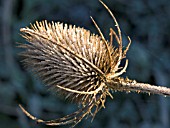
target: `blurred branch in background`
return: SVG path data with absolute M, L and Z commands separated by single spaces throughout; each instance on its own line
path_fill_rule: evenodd
M 7 65 L 8 69 L 9 72 L 14 71 L 12 70 L 16 67 L 14 65 L 15 61 L 13 55 L 13 51 L 12 44 L 15 42 L 12 42 L 11 33 L 12 33 L 11 31 L 11 27 L 12 15 L 13 7 L 15 0 L 3 0 L 2 21 L 2 40 L 4 51 L 4 56 L 5 64 Z

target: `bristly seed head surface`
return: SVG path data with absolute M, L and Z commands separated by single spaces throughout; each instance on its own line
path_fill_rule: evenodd
M 91 34 L 90 31 L 83 28 L 78 27 L 57 22 L 48 23 L 47 21 L 37 22 L 31 26 L 31 28 L 26 27 L 21 29 L 22 35 L 29 43 L 27 44 L 20 44 L 19 48 L 20 47 L 26 49 L 21 54 L 24 58 L 24 64 L 36 74 L 43 82 L 46 85 L 52 90 L 55 91 L 63 97 L 72 101 L 79 104 L 81 108 L 76 112 L 65 117 L 50 121 L 44 121 L 36 118 L 31 115 L 21 106 L 20 106 L 27 116 L 38 122 L 47 124 L 48 125 L 55 125 L 76 124 L 82 120 L 86 116 L 91 116 L 94 118 L 95 114 L 103 107 L 107 96 L 108 95 L 112 97 L 109 91 L 111 90 L 107 84 L 110 80 L 123 74 L 126 70 L 128 64 L 127 60 L 124 67 L 120 69 L 119 65 L 122 59 L 126 57 L 126 53 L 129 47 L 130 43 L 123 52 L 122 47 L 122 41 L 121 32 L 118 24 L 115 18 L 111 12 L 105 4 L 101 1 L 100 1 L 108 11 L 112 17 L 116 24 L 117 28 L 118 34 L 112 29 L 110 29 L 110 41 L 106 41 L 106 40 L 100 30 L 93 18 L 92 19 L 100 35 Z M 118 48 L 114 48 L 112 45 L 113 37 L 115 38 L 118 44 Z M 95 107 L 94 111 L 91 110 Z

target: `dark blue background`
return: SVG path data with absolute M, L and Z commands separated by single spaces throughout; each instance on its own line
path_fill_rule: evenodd
M 18 103 L 21 103 L 33 114 L 44 119 L 51 119 L 63 116 L 72 112 L 77 109 L 76 105 L 67 102 L 62 100 L 46 90 L 42 83 L 35 78 L 32 73 L 27 71 L 20 62 L 21 60 L 17 54 L 22 50 L 16 47 L 16 42 L 25 42 L 19 34 L 19 29 L 37 21 L 45 20 L 73 24 L 91 30 L 92 34 L 97 32 L 89 16 L 93 16 L 107 39 L 109 36 L 109 28 L 112 27 L 115 29 L 113 20 L 111 18 L 104 7 L 100 4 L 98 0 L 1 0 L 0 3 L 0 40 L 1 38 L 0 45 L 0 127 L 5 128 L 47 128 L 50 126 L 39 125 L 24 116 L 18 107 Z M 152 84 L 170 87 L 170 15 L 170 0 L 103 0 L 113 12 L 119 22 L 123 36 L 124 45 L 127 45 L 127 34 L 132 38 L 132 44 L 127 54 L 127 58 L 129 59 L 129 65 L 127 71 L 124 75 L 129 77 L 131 79 L 135 79 L 140 82 L 146 82 Z M 141 94 L 117 92 L 113 93 L 114 99 L 112 100 L 108 97 L 106 104 L 106 109 L 102 109 L 96 116 L 96 117 L 92 123 L 88 120 L 84 120 L 76 127 L 81 127 L 85 128 L 89 127 L 94 128 L 170 128 L 170 98 L 156 95 Z

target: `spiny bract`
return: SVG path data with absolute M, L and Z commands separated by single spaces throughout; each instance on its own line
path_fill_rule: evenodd
M 104 75 L 108 74 L 112 69 L 111 65 L 109 61 L 109 56 L 108 51 L 105 44 L 98 35 L 91 35 L 89 31 L 82 28 L 77 28 L 74 26 L 68 26 L 67 24 L 63 25 L 62 23 L 55 23 L 49 24 L 45 21 L 37 23 L 31 27 L 33 28 L 31 29 L 28 28 L 20 30 L 25 34 L 24 36 L 30 44 L 24 44 L 20 46 L 26 49 L 21 55 L 25 57 L 24 63 L 34 71 L 43 81 L 47 85 L 51 88 L 56 90 L 58 93 L 62 93 L 66 98 L 73 99 L 79 102 L 82 102 L 82 95 L 84 98 L 84 94 L 77 93 L 73 92 L 64 91 L 63 88 L 66 88 L 78 91 L 88 92 L 96 90 L 104 79 Z M 116 54 L 112 47 L 109 46 L 112 56 L 113 60 L 113 64 L 117 59 L 114 54 Z M 87 101 L 87 98 L 83 99 Z
M 107 83 L 111 79 L 120 75 L 125 72 L 127 65 L 127 60 L 124 68 L 120 69 L 119 65 L 121 61 L 125 56 L 129 46 L 129 44 L 123 52 L 122 47 L 122 41 L 121 34 L 118 23 L 113 15 L 106 5 L 101 1 L 100 2 L 104 5 L 111 15 L 115 22 L 118 30 L 118 36 L 113 29 L 110 29 L 110 41 L 106 41 L 104 37 L 96 23 L 92 17 L 92 20 L 94 23 L 100 34 L 100 36 L 91 33 L 87 30 L 83 28 L 77 27 L 70 25 L 59 23 L 47 23 L 47 21 L 37 22 L 31 26 L 31 28 L 21 28 L 22 36 L 30 43 L 26 44 L 20 44 L 20 46 L 26 50 L 20 54 L 24 57 L 24 64 L 34 72 L 50 89 L 54 90 L 65 98 L 78 103 L 81 108 L 76 112 L 65 117 L 50 121 L 44 121 L 36 118 L 31 115 L 21 106 L 20 106 L 24 112 L 28 116 L 34 120 L 38 122 L 44 123 L 48 125 L 55 125 L 74 124 L 73 126 L 82 120 L 86 116 L 91 116 L 94 118 L 95 114 L 103 107 L 108 94 L 111 98 L 113 96 L 109 93 L 110 89 Z M 118 44 L 118 48 L 112 48 L 113 35 L 115 37 Z M 92 112 L 92 107 L 94 109 Z

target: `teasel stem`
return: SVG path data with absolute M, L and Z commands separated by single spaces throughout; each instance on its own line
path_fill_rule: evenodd
M 110 90 L 119 91 L 123 91 L 128 92 L 128 93 L 132 91 L 132 92 L 143 93 L 148 93 L 149 95 L 152 94 L 156 94 L 166 96 L 170 96 L 170 88 L 159 86 L 149 84 L 145 83 L 141 83 L 134 81 L 136 80 L 131 80 L 127 78 L 126 78 L 119 77 L 115 78 L 108 83 L 108 86 L 112 89 Z

